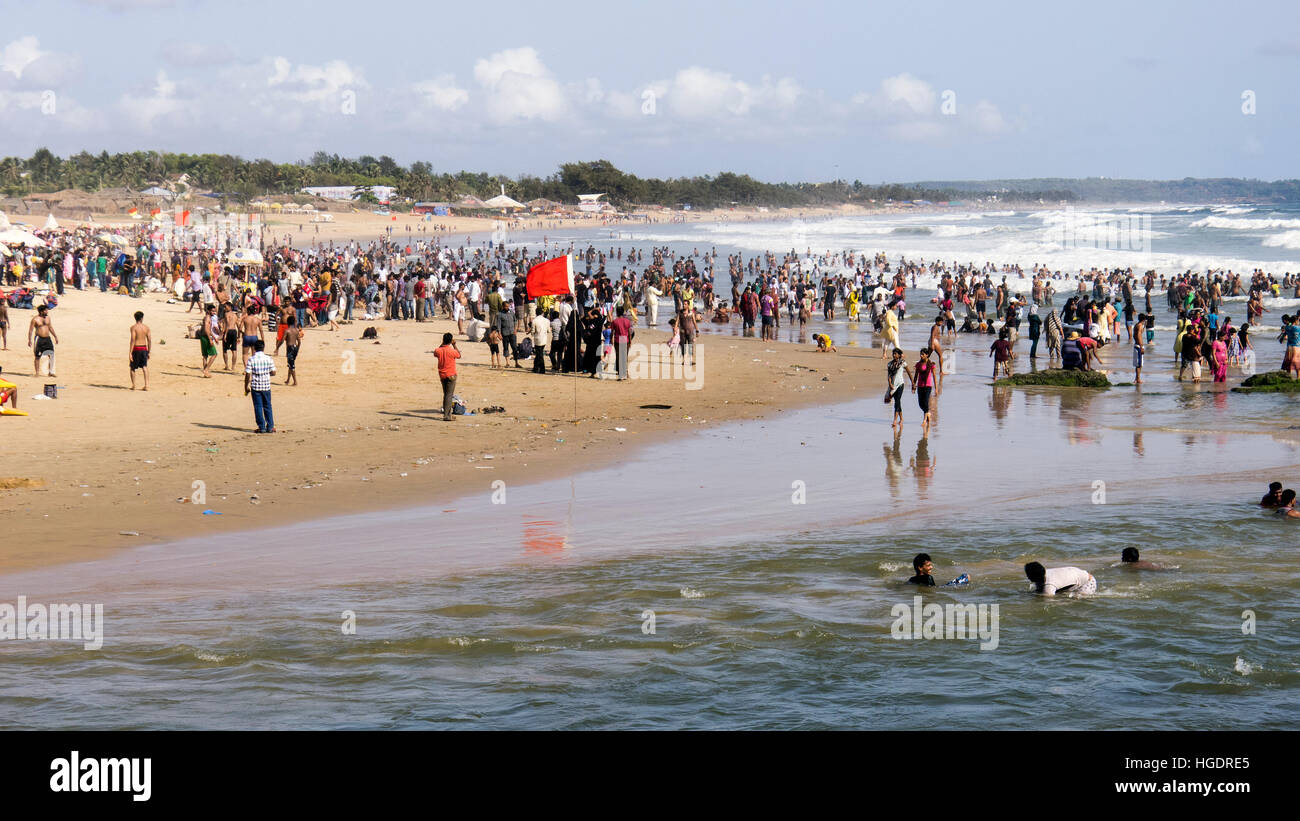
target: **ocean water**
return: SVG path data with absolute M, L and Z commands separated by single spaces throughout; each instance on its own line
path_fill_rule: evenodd
M 985 338 L 961 336 L 930 435 L 922 436 L 915 401 L 905 395 L 905 428 L 897 434 L 876 391 L 852 402 L 694 430 L 670 442 L 632 451 L 620 465 L 507 489 L 503 504 L 493 504 L 492 470 L 466 470 L 461 499 L 405 511 L 334 518 L 250 534 L 143 547 L 95 562 L 0 577 L 0 601 L 103 603 L 104 646 L 88 651 L 78 641 L 0 641 L 0 726 L 7 728 L 685 728 L 1212 729 L 1289 727 L 1300 690 L 1299 526 L 1255 507 L 1269 480 L 1299 485 L 1300 417 L 1289 397 L 1229 395 L 1216 386 L 1174 383 L 1165 354 L 1148 358 L 1148 385 L 1096 391 L 992 389 Z M 979 638 L 895 638 L 896 615 L 919 595 L 924 604 L 997 606 L 996 648 L 982 649 Z M 1021 566 L 1031 560 L 1083 567 L 1099 580 L 1097 596 L 1045 600 L 1031 595 Z M 826 368 L 855 367 L 880 356 L 867 331 L 840 320 L 827 324 L 843 345 Z M 922 591 L 905 584 L 914 554 L 930 552 L 940 582 L 969 572 L 969 586 Z M 1130 545 L 1168 570 L 1132 571 L 1118 566 L 1119 552 Z M 904 322 L 904 348 L 920 347 L 928 322 Z M 701 341 L 706 368 L 709 347 L 738 344 L 726 329 Z M 1126 353 L 1112 345 L 1102 355 L 1122 379 Z M 783 366 L 780 348 L 756 349 L 768 366 Z M 355 633 L 344 632 L 344 610 L 355 615 Z

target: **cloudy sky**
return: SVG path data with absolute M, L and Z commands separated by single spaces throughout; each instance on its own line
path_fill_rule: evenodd
M 659 177 L 741 171 L 766 180 L 860 179 L 866 182 L 1049 176 L 1179 178 L 1187 176 L 1300 177 L 1300 153 L 1294 150 L 1300 119 L 1300 15 L 1292 0 L 1261 2 L 980 3 L 678 0 L 602 2 L 341 2 L 337 0 L 44 0 L 9 6 L 0 35 L 0 154 L 26 156 L 42 145 L 60 154 L 146 149 L 226 153 L 291 162 L 321 150 L 350 156 L 388 154 L 404 164 L 423 158 L 437 169 L 547 175 L 563 161 L 605 158 L 634 173 Z

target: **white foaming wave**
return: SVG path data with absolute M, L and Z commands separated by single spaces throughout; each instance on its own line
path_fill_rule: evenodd
M 707 595 L 703 592 L 689 587 L 682 587 L 679 592 L 681 598 L 694 599 L 704 598 Z
M 1074 247 L 1060 241 L 1046 241 L 1052 232 L 995 224 L 964 236 L 940 237 L 894 233 L 894 228 L 919 225 L 914 217 L 906 220 L 858 217 L 807 222 L 797 244 L 810 246 L 820 253 L 825 250 L 885 253 L 895 259 L 974 263 L 1016 264 L 1026 268 L 1034 264 L 1046 265 L 1050 270 L 1071 274 L 1081 269 L 1131 267 L 1138 273 L 1152 268 L 1168 275 L 1185 271 L 1202 272 L 1210 268 L 1246 273 L 1257 268 L 1276 273 L 1300 270 L 1300 262 L 1289 260 L 1262 260 L 1186 253 L 1155 253 L 1102 248 Z M 721 254 L 736 248 L 744 252 L 767 251 L 779 253 L 794 248 L 796 231 L 791 222 L 754 224 L 694 224 L 680 234 L 628 231 L 624 234 L 635 242 L 710 245 L 717 245 Z M 942 244 L 945 239 L 960 242 L 966 247 Z M 1153 237 L 1168 236 L 1163 232 L 1152 232 Z M 950 226 L 956 232 L 968 226 Z M 1056 219 L 1063 220 L 1067 217 L 1059 211 Z
M 1202 227 L 1238 230 L 1300 229 L 1300 219 L 1263 219 L 1239 218 L 1220 216 L 1209 216 L 1191 223 L 1190 227 L 1196 228 Z
M 1281 247 L 1295 249 L 1300 249 L 1300 230 L 1291 230 L 1267 237 L 1263 239 L 1262 244 L 1269 247 Z
M 1214 213 L 1226 215 L 1236 215 L 1250 213 L 1256 210 L 1254 207 L 1246 206 L 1216 206 L 1211 209 Z
M 894 573 L 911 566 L 903 563 L 885 561 L 879 564 L 877 568 L 885 572 Z
M 1250 664 L 1238 656 L 1235 660 L 1234 665 L 1234 671 L 1242 675 L 1249 676 L 1257 669 L 1255 665 Z

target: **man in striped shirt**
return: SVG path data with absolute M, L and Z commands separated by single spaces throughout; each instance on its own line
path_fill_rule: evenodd
M 265 342 L 259 338 L 253 344 L 254 352 L 246 364 L 244 387 L 246 396 L 251 393 L 258 433 L 276 433 L 273 418 L 271 396 L 271 378 L 276 372 L 274 360 L 264 352 Z

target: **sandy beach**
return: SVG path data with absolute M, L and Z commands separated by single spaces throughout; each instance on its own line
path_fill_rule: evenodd
M 250 400 L 242 394 L 242 373 L 214 370 L 212 379 L 201 379 L 199 343 L 184 334 L 197 315 L 157 294 L 139 298 L 71 290 L 52 314 L 58 338 L 58 379 L 34 378 L 25 336 L 30 312 L 14 311 L 8 351 L 0 352 L 3 375 L 20 386 L 20 407 L 32 416 L 3 418 L 8 449 L 0 477 L 0 510 L 9 525 L 0 556 L 0 572 L 95 558 L 137 545 L 203 535 L 233 537 L 236 532 L 344 513 L 434 503 L 480 488 L 487 495 L 493 481 L 530 482 L 614 462 L 638 447 L 693 427 L 778 413 L 786 409 L 853 398 L 879 385 L 880 359 L 865 348 L 818 355 L 813 346 L 722 335 L 701 337 L 702 390 L 687 390 L 683 381 L 635 380 L 621 382 L 489 368 L 486 345 L 459 341 L 463 353 L 457 390 L 470 410 L 501 405 L 506 411 L 442 422 L 433 351 L 454 322 L 355 322 L 336 331 L 308 330 L 299 361 L 300 386 L 283 387 L 284 352 L 273 393 L 278 435 L 256 436 Z M 126 336 L 135 310 L 143 310 L 154 337 L 149 392 L 130 391 Z M 667 333 L 640 327 L 635 342 L 663 342 Z M 33 400 L 47 382 L 61 385 L 57 400 Z M 378 344 L 360 339 L 367 325 L 378 328 Z M 642 409 L 647 404 L 671 405 L 666 409 Z

